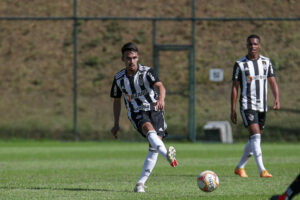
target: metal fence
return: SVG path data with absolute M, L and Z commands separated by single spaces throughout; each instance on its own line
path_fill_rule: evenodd
M 73 21 L 73 96 L 73 127 L 74 139 L 78 141 L 78 126 L 77 128 L 78 120 L 77 86 L 78 50 L 77 44 L 78 36 L 78 22 L 81 21 L 152 21 L 152 27 L 153 65 L 156 70 L 159 71 L 159 51 L 188 51 L 189 53 L 189 117 L 188 124 L 189 134 L 188 138 L 192 141 L 196 141 L 196 124 L 195 104 L 196 102 L 195 93 L 196 82 L 195 78 L 196 70 L 195 56 L 196 48 L 196 33 L 195 24 L 196 22 L 211 21 L 213 22 L 218 21 L 224 22 L 245 21 L 249 22 L 252 21 L 300 21 L 300 17 L 292 18 L 285 17 L 275 18 L 270 17 L 266 18 L 223 18 L 225 17 L 217 18 L 200 18 L 195 16 L 195 0 L 192 0 L 191 5 L 191 17 L 127 17 L 119 16 L 121 17 L 100 16 L 86 17 L 78 16 L 77 11 L 77 0 L 73 0 L 73 16 L 69 17 L 28 17 L 16 16 L 0 17 L 0 21 Z M 186 21 L 191 23 L 191 37 L 190 44 L 186 45 L 174 44 L 161 44 L 157 43 L 156 38 L 157 35 L 156 24 L 161 21 Z

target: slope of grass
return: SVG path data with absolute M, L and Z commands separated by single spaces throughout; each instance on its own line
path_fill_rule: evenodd
M 6 113 L 0 116 L 0 137 L 56 138 L 61 139 L 72 138 L 73 112 L 73 21 L 0 21 L 0 59 L 2 64 L 0 68 L 1 79 L 0 84 L 0 113 Z M 295 93 L 299 88 L 300 43 L 299 36 L 299 21 L 196 21 L 196 100 L 197 130 L 202 134 L 202 128 L 207 121 L 216 120 L 229 120 L 231 76 L 234 62 L 246 54 L 245 39 L 249 34 L 259 34 L 262 39 L 262 54 L 271 58 L 275 69 L 280 91 L 282 111 L 277 115 L 269 114 L 266 126 L 266 133 L 271 133 L 275 130 L 280 130 L 277 135 L 286 140 L 299 140 L 299 125 L 300 99 Z M 92 21 L 78 21 L 78 126 L 80 139 L 106 139 L 112 123 L 112 106 L 109 94 L 113 76 L 123 67 L 120 57 L 120 48 L 125 42 L 133 41 L 139 44 L 141 63 L 148 66 L 153 64 L 152 21 Z M 188 56 L 186 52 L 160 52 L 161 79 L 167 88 L 167 100 L 166 117 L 173 133 L 187 135 L 188 109 Z M 86 16 L 191 17 L 191 0 L 162 2 L 158 0 L 146 1 L 137 3 L 129 0 L 78 1 L 78 16 Z M 196 0 L 196 17 L 299 17 L 300 1 L 279 1 L 275 0 L 257 1 L 212 1 Z M 0 16 L 73 16 L 73 0 L 55 0 L 42 3 L 35 1 L 2 0 L 0 4 Z M 191 44 L 191 23 L 186 21 L 157 21 L 157 44 Z M 221 83 L 213 83 L 208 80 L 210 68 L 223 68 L 225 80 Z M 133 131 L 123 108 L 121 125 L 124 138 L 134 139 Z M 245 139 L 247 136 L 239 119 L 239 126 L 233 127 L 235 139 Z M 285 138 L 286 133 L 294 137 Z
M 97 143 L 72 143 L 17 141 L 0 141 L 0 187 L 1 199 L 65 199 L 189 199 L 228 199 L 232 200 L 239 199 L 263 200 L 268 199 L 271 195 L 283 192 L 299 172 L 300 160 L 298 154 L 300 148 L 298 144 L 288 144 L 282 143 L 276 144 L 266 143 L 262 144 L 264 163 L 267 168 L 274 176 L 270 179 L 260 179 L 253 157 L 246 167 L 249 178 L 243 179 L 233 174 L 233 170 L 241 156 L 244 144 L 226 145 L 222 144 L 186 143 L 171 143 L 176 146 L 179 165 L 175 168 L 171 168 L 163 158 L 159 157 L 157 164 L 147 183 L 147 194 L 137 194 L 132 192 L 133 188 L 139 177 L 148 148 L 146 143 L 103 142 Z M 205 193 L 197 189 L 196 178 L 199 173 L 207 169 L 215 171 L 220 179 L 220 184 L 217 190 L 211 193 Z

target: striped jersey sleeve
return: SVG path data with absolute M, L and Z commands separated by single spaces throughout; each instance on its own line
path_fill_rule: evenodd
M 122 96 L 122 92 L 118 86 L 116 82 L 116 79 L 114 78 L 111 89 L 110 96 L 110 97 L 115 98 L 120 98 Z
M 232 81 L 242 81 L 241 72 L 241 71 L 237 62 L 236 62 L 233 68 L 233 72 Z
M 152 88 L 155 83 L 160 81 L 156 72 L 154 72 L 154 71 L 151 67 L 147 72 L 146 77 L 149 82 L 149 83 Z
M 269 65 L 268 73 L 267 77 L 275 77 L 275 74 L 272 63 L 271 62 L 270 60 Z
M 110 97 L 115 98 L 120 98 L 122 96 L 122 92 L 117 82 L 118 79 L 125 75 L 125 69 L 122 70 L 115 75 L 114 78 L 111 89 L 110 96 Z

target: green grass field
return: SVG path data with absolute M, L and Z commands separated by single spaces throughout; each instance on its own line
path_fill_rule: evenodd
M 167 142 L 167 146 L 173 144 L 177 150 L 177 158 L 179 162 L 179 167 L 171 168 L 164 159 L 160 156 L 154 170 L 147 183 L 147 194 L 133 193 L 133 188 L 139 178 L 148 148 L 146 143 L 108 142 L 43 142 L 21 141 L 0 141 L 0 199 L 73 199 L 193 199 L 212 199 L 216 200 L 223 199 L 229 200 L 240 199 L 256 200 L 261 199 L 268 199 L 271 195 L 283 192 L 300 171 L 300 143 L 289 144 L 285 143 L 274 144 L 266 143 L 262 144 L 264 164 L 273 175 L 272 179 L 263 179 L 259 178 L 257 167 L 252 157 L 246 168 L 249 178 L 242 179 L 233 174 L 233 170 L 240 158 L 244 147 L 243 143 L 230 145 L 220 144 L 190 143 Z M 207 169 L 216 172 L 220 179 L 220 184 L 217 190 L 211 193 L 205 193 L 199 190 L 196 183 L 196 178 L 199 173 Z M 300 199 L 299 195 L 294 199 Z

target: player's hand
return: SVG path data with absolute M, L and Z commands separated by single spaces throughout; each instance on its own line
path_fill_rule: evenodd
M 118 137 L 118 135 L 117 134 L 120 128 L 118 125 L 115 125 L 111 130 L 111 132 L 115 138 L 116 140 Z
M 237 115 L 235 111 L 232 111 L 231 114 L 231 121 L 235 124 L 237 124 Z
M 158 110 L 162 110 L 163 112 L 165 105 L 165 104 L 164 100 L 158 100 L 156 104 L 156 109 Z
M 275 102 L 273 108 L 275 110 L 279 110 L 280 108 L 280 104 L 279 100 L 275 100 Z

